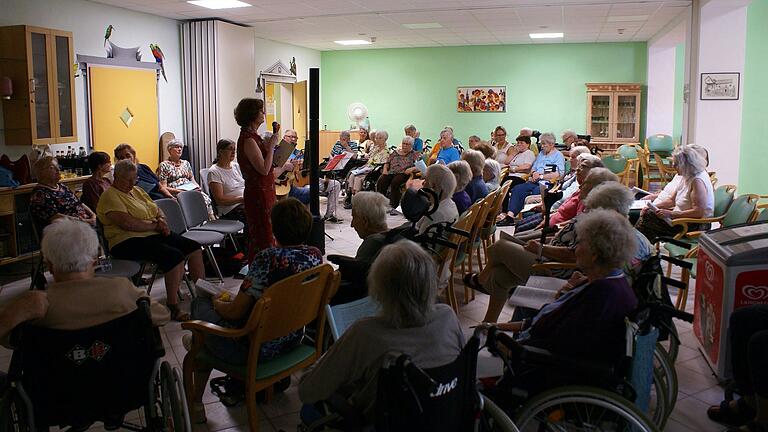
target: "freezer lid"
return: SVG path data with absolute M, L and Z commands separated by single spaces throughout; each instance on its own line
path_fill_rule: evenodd
M 759 223 L 745 224 L 716 230 L 703 234 L 700 241 L 701 247 L 706 249 L 709 253 L 728 266 L 736 266 L 755 265 L 765 263 L 768 267 L 768 223 Z

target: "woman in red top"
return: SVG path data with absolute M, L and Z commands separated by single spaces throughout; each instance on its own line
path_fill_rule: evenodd
M 235 120 L 241 129 L 237 144 L 237 157 L 245 182 L 244 201 L 248 231 L 248 262 L 250 263 L 258 251 L 275 245 L 270 220 L 270 211 L 276 200 L 273 170 L 273 150 L 279 137 L 279 124 L 269 141 L 264 141 L 256 132 L 260 125 L 265 122 L 264 102 L 260 99 L 244 98 L 238 104 L 234 111 Z

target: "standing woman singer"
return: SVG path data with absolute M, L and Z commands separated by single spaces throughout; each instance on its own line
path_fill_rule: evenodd
M 279 124 L 273 122 L 273 134 L 266 142 L 257 133 L 257 129 L 265 121 L 264 100 L 252 98 L 244 98 L 238 104 L 234 111 L 235 120 L 241 129 L 237 144 L 237 159 L 245 180 L 244 201 L 248 230 L 248 262 L 250 263 L 258 251 L 275 245 L 270 219 L 270 212 L 276 200 L 273 170 L 273 150 L 279 137 Z

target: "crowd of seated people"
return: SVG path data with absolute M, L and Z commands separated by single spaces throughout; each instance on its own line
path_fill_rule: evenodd
M 550 132 L 539 136 L 540 152 L 535 156 L 531 142 L 532 129 L 522 129 L 514 144 L 506 141 L 506 130 L 500 126 L 494 129 L 490 145 L 476 136 L 469 137 L 469 149 L 459 152 L 452 128 L 444 128 L 431 156 L 421 154 L 424 144 L 413 125 L 407 125 L 399 149 L 389 153 L 386 130 L 374 131 L 358 145 L 343 131 L 330 156 L 366 148 L 367 164 L 346 176 L 352 216 L 350 224 L 362 241 L 354 258 L 371 266 L 367 281 L 370 296 L 382 306 L 379 315 L 357 321 L 301 379 L 299 386 L 303 421 L 318 418 L 317 404 L 340 392 L 370 419 L 375 409 L 377 373 L 383 353 L 396 350 L 408 353 L 419 367 L 428 368 L 449 363 L 458 355 L 465 341 L 457 317 L 447 305 L 437 303 L 440 281 L 434 260 L 426 249 L 405 239 L 389 244 L 387 218 L 400 203 L 403 188 L 429 188 L 438 195 L 437 212 L 419 219 L 415 227 L 422 234 L 431 224 L 456 221 L 471 205 L 511 180 L 513 184 L 497 225 L 515 225 L 515 235 L 504 235 L 488 248 L 484 270 L 464 275 L 465 285 L 491 295 L 483 322 L 497 322 L 510 293 L 534 273 L 534 265 L 542 261 L 572 264 L 568 268 L 548 270 L 550 275 L 569 281 L 553 303 L 527 313 L 525 320 L 497 324 L 501 330 L 513 332 L 518 342 L 573 357 L 609 363 L 622 355 L 624 346 L 624 319 L 638 304 L 630 285 L 637 269 L 651 254 L 654 239 L 677 233 L 666 221 L 681 217 L 711 217 L 715 201 L 704 149 L 694 145 L 678 146 L 671 157 L 678 175 L 657 195 L 649 195 L 659 210 L 644 210 L 634 228 L 627 219 L 634 196 L 570 130 L 563 131 L 562 142 L 569 149 L 560 153 Z M 43 159 L 35 167 L 40 182 L 35 192 L 43 235 L 43 254 L 50 263 L 55 281 L 48 293 L 30 293 L 16 300 L 27 311 L 0 310 L 0 333 L 29 318 L 54 329 L 65 321 L 86 327 L 128 312 L 142 294 L 126 278 L 119 282 L 94 276 L 91 237 L 97 214 L 114 257 L 157 263 L 166 276 L 167 310 L 155 302 L 151 305 L 156 323 L 189 318 L 178 307 L 178 290 L 187 265 L 193 280 L 203 277 L 201 245 L 171 233 L 162 213 L 150 199 L 176 195 L 176 181 L 193 177 L 170 175 L 188 167 L 189 163 L 180 159 L 182 143 L 170 141 L 168 160 L 162 162 L 157 176 L 137 162 L 135 151 L 126 143 L 115 149 L 114 181 L 107 180 L 111 161 L 106 153 L 94 152 L 89 160 L 93 173 L 81 203 L 59 180 L 56 161 Z M 321 251 L 305 244 L 311 225 L 308 188 L 291 188 L 291 197 L 276 202 L 269 216 L 277 246 L 259 251 L 237 295 L 231 300 L 199 296 L 193 301 L 191 317 L 229 327 L 242 326 L 265 289 L 283 278 L 323 263 Z M 765 310 L 731 316 L 738 383 L 746 397 L 709 408 L 710 419 L 736 425 L 765 425 L 765 378 L 752 366 L 764 360 Z M 236 144 L 222 139 L 206 180 L 219 217 L 243 220 L 243 180 L 235 160 Z M 550 208 L 549 226 L 544 227 L 544 208 L 526 218 L 518 219 L 527 197 L 539 193 L 541 180 L 559 184 L 564 196 Z M 232 364 L 244 364 L 249 349 L 245 342 L 209 336 L 204 340 L 211 353 Z M 89 304 L 66 304 L 72 296 L 95 300 L 98 288 L 114 290 L 115 304 L 86 317 L 82 312 Z M 275 357 L 300 341 L 304 332 L 296 332 L 262 345 L 261 358 Z M 522 386 L 536 391 L 547 385 L 547 371 L 535 370 L 518 374 Z M 73 258 L 57 252 L 56 238 L 64 234 L 84 240 Z M 362 180 L 375 166 L 384 164 L 376 192 L 361 190 Z M 337 189 L 325 217 L 334 217 L 341 187 L 338 180 L 321 179 L 321 190 Z M 205 386 L 197 386 L 192 412 L 197 422 L 206 421 L 202 398 Z M 415 163 L 424 155 L 429 165 L 421 179 Z M 554 232 L 547 242 L 541 243 L 542 229 Z M 296 139 L 295 131 L 287 130 L 284 139 Z M 294 169 L 290 161 L 275 173 Z M 564 157 L 570 157 L 570 170 L 566 173 Z M 508 168 L 507 178 L 501 179 L 502 168 Z

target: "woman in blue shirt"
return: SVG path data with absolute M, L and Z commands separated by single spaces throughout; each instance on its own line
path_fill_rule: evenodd
M 561 178 L 564 172 L 564 156 L 555 147 L 555 137 L 553 133 L 548 132 L 541 134 L 539 141 L 541 145 L 541 151 L 534 162 L 531 168 L 531 174 L 526 183 L 517 185 L 512 189 L 509 201 L 507 212 L 504 218 L 496 224 L 499 226 L 510 226 L 515 224 L 514 217 L 523 209 L 526 197 L 530 195 L 538 195 L 540 190 L 539 182 L 543 180 L 551 182 L 556 182 Z
M 439 144 L 441 147 L 437 157 L 437 162 L 441 162 L 446 165 L 452 162 L 460 160 L 460 154 L 453 144 L 453 132 L 447 128 L 441 131 Z

